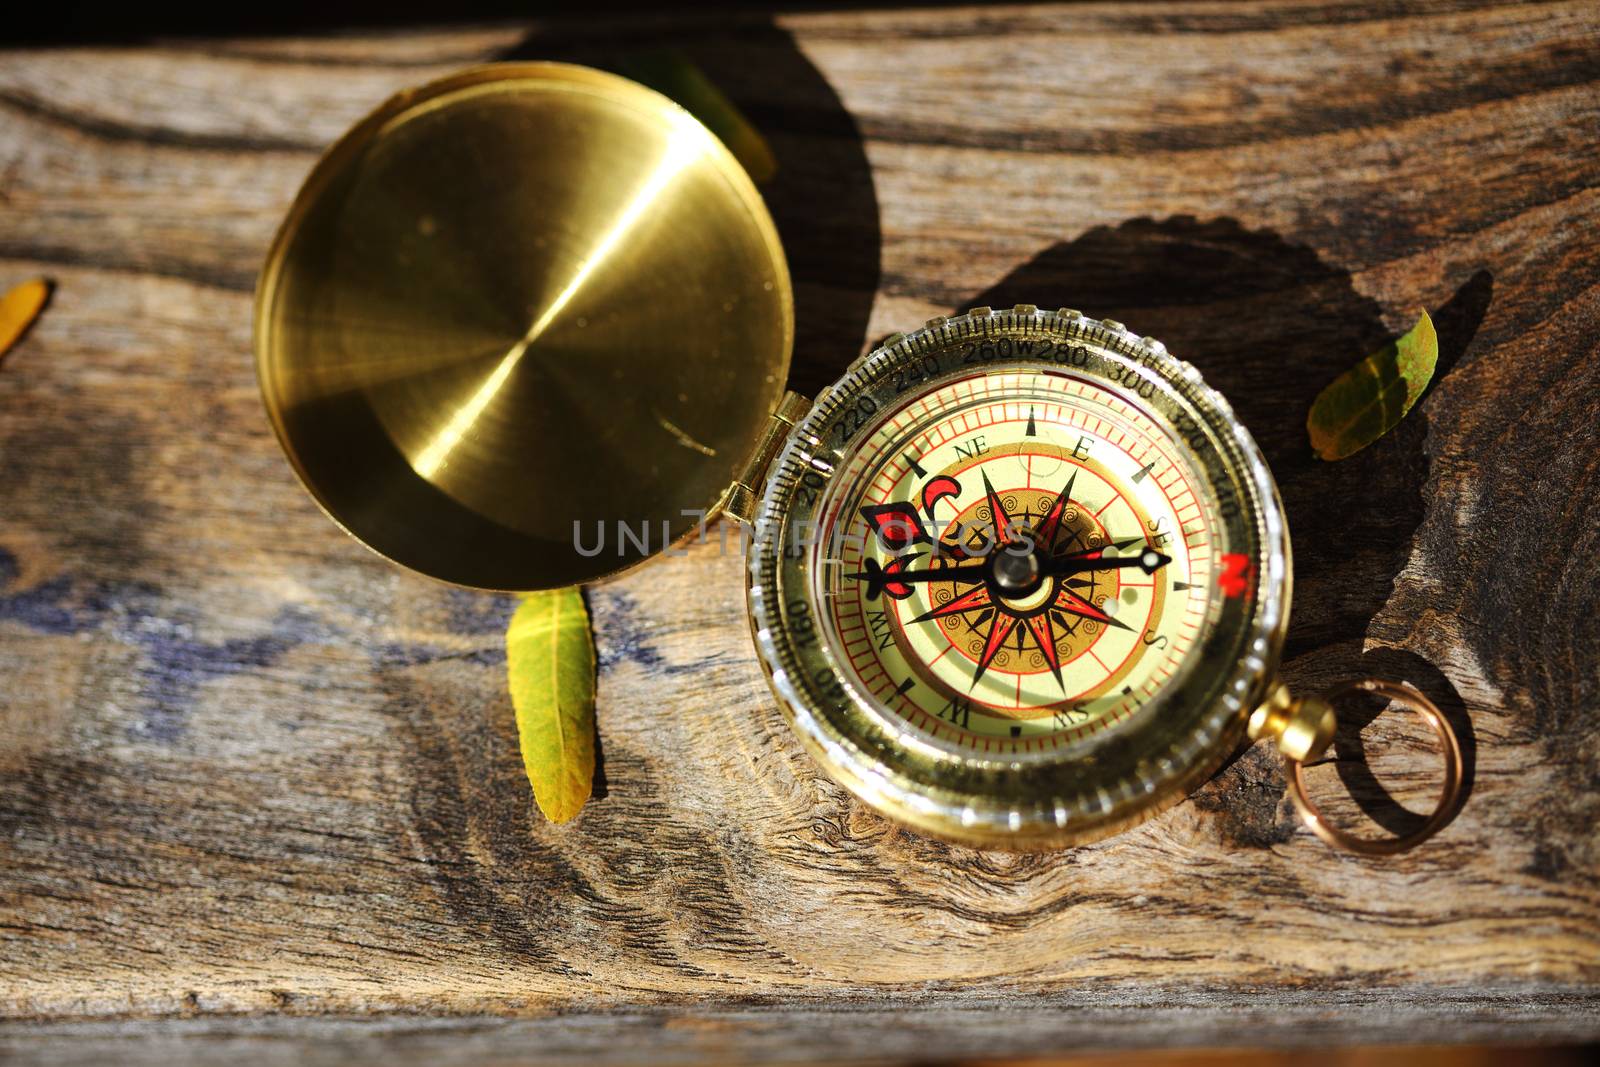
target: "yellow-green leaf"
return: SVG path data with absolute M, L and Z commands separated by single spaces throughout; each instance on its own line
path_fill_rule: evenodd
M 514 613 L 507 632 L 507 659 L 510 689 L 525 768 L 539 808 L 552 822 L 565 822 L 577 814 L 591 794 L 595 763 L 594 699 L 596 662 L 588 614 L 579 588 L 573 587 L 528 595 Z
M 0 359 L 24 335 L 47 303 L 52 290 L 51 283 L 42 279 L 35 279 L 16 286 L 0 298 Z
M 1435 371 L 1438 352 L 1437 336 L 1431 319 L 1425 310 L 1411 330 L 1372 354 L 1325 388 L 1316 398 L 1307 417 L 1307 427 L 1313 449 L 1321 459 L 1330 461 L 1345 458 L 1375 441 L 1399 423 L 1425 391 Z
M 675 50 L 664 49 L 634 53 L 624 59 L 623 68 L 629 76 L 672 100 L 688 111 L 723 142 L 757 184 L 766 183 L 777 173 L 777 162 L 767 142 L 725 94 L 684 54 Z

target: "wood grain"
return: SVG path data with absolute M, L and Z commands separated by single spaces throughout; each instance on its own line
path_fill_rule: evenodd
M 145 1059 L 362 1055 L 699 1059 L 1023 1054 L 1092 1046 L 1329 1041 L 1595 1038 L 1600 1032 L 1600 573 L 1600 259 L 1600 15 L 1592 4 L 1167 4 L 714 16 L 0 52 L 0 285 L 45 273 L 58 284 L 52 307 L 0 370 L 0 1002 L 2 1053 L 103 1060 L 113 1040 Z M 777 715 L 749 646 L 740 561 L 707 543 L 591 591 L 599 652 L 603 795 L 562 828 L 540 819 L 522 775 L 502 671 L 508 599 L 438 587 L 373 558 L 324 519 L 292 479 L 261 414 L 249 353 L 250 289 L 268 240 L 318 151 L 389 93 L 471 63 L 513 56 L 580 58 L 653 42 L 687 48 L 770 136 L 781 167 L 772 196 L 801 291 L 796 386 L 815 390 L 873 339 L 969 302 L 1063 304 L 1122 319 L 1196 362 L 1257 433 L 1279 477 L 1296 542 L 1296 607 L 1284 677 L 1301 689 L 1379 667 L 1424 685 L 1466 731 L 1475 766 L 1466 808 L 1435 842 L 1400 859 L 1372 862 L 1328 851 L 1293 820 L 1276 758 L 1250 749 L 1187 802 L 1137 830 L 1091 847 L 1027 857 L 952 847 L 904 833 L 850 802 L 803 754 Z M 1302 422 L 1311 395 L 1422 308 L 1441 323 L 1441 377 L 1398 433 L 1341 465 L 1311 460 Z M 1426 809 L 1438 768 L 1422 734 L 1391 715 L 1341 739 L 1409 810 Z M 1315 773 L 1330 797 L 1363 773 L 1347 758 Z M 1368 797 L 1372 819 L 1393 826 L 1413 816 Z

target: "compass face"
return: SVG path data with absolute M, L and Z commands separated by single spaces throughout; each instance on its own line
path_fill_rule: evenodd
M 1091 379 L 1053 370 L 1015 369 L 960 376 L 901 405 L 864 439 L 832 481 L 838 489 L 823 505 L 819 599 L 829 645 L 853 683 L 927 741 L 958 750 L 1024 756 L 1054 750 L 1111 727 L 1148 702 L 1184 667 L 1209 612 L 1216 507 L 1202 476 L 1163 427 L 1127 397 Z
M 1072 313 L 1020 308 L 940 320 L 871 354 L 834 385 L 792 435 L 766 491 L 752 566 L 751 601 L 758 646 L 796 731 L 835 777 L 874 807 L 925 830 L 960 840 L 1020 847 L 1088 840 L 1138 821 L 1183 795 L 1226 754 L 1265 688 L 1279 651 L 1288 595 L 1287 539 L 1273 484 L 1254 444 L 1221 398 L 1156 343 Z

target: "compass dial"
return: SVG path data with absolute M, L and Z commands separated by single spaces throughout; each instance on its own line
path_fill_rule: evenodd
M 963 841 L 1023 847 L 1089 840 L 1141 820 L 1191 790 L 1228 752 L 1265 689 L 1280 650 L 1288 597 L 1288 540 L 1270 473 L 1224 400 L 1157 343 L 1072 312 L 978 310 L 890 340 L 829 388 L 788 440 L 764 494 L 749 590 L 758 648 L 794 729 L 831 774 L 871 805 L 927 831 Z
M 820 596 L 828 638 L 851 680 L 924 739 L 957 749 L 1022 755 L 1060 748 L 1121 721 L 1150 699 L 1182 668 L 1209 609 L 1214 509 L 1199 473 L 1150 415 L 1124 396 L 1088 378 L 1047 370 L 1005 370 L 956 378 L 889 413 L 851 455 L 823 509 Z

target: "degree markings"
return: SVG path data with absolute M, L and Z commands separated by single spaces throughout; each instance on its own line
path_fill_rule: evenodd
M 919 410 L 934 420 L 928 429 L 917 435 L 913 442 L 920 447 L 920 456 L 905 452 L 881 467 L 872 485 L 882 503 L 913 468 L 925 476 L 919 460 L 955 438 L 988 427 L 1023 421 L 1022 405 L 1010 404 L 1011 412 L 1003 400 L 978 409 L 960 411 L 954 420 L 947 418 L 940 421 L 938 416 L 959 401 L 947 399 L 936 409 L 932 402 L 937 393 L 918 398 L 875 432 L 874 437 L 892 438 L 911 421 L 915 411 Z M 1132 439 L 1137 451 L 1129 449 L 1130 437 L 1123 431 L 1133 429 L 1106 420 L 1077 408 L 1058 404 L 1029 405 L 1027 414 L 1037 427 L 1037 416 L 1041 412 L 1056 425 L 1073 426 L 1086 430 L 1092 429 L 1089 424 L 1093 420 L 1094 436 L 1114 445 L 1122 453 L 1145 465 L 1140 472 L 1153 470 L 1160 458 L 1168 458 L 1160 444 L 1165 436 L 1163 431 L 1142 427 Z M 1194 511 L 1198 516 L 1201 512 L 1179 464 L 1173 464 L 1153 479 L 1172 514 Z M 1067 375 L 1052 375 L 1066 380 L 1068 386 L 1062 392 L 1113 408 L 1123 407 L 1114 395 L 1096 391 L 1092 398 L 1086 388 Z M 1164 660 L 1140 687 L 1143 692 L 1159 688 L 1160 680 L 1172 674 Z M 1077 736 L 1089 725 L 1100 724 L 1123 717 L 1131 708 L 1096 719 L 1092 723 L 1063 735 L 1052 735 L 1052 745 L 1060 743 L 1063 736 Z M 1000 375 L 988 374 L 977 378 L 986 382 L 985 397 L 1006 390 L 1007 384 Z M 1198 571 L 1209 570 L 1207 558 L 1191 556 L 1188 561 L 1191 578 L 1199 577 Z M 1033 455 L 1024 453 L 1021 459 L 1028 487 L 1033 488 Z M 848 598 L 838 605 L 847 609 L 847 613 L 859 619 L 860 604 L 848 602 Z M 965 397 L 970 400 L 980 396 L 977 386 L 971 381 L 958 384 L 966 386 Z M 1186 541 L 1192 544 L 1199 531 L 1178 523 Z M 941 659 L 953 647 L 947 644 L 926 663 L 930 666 Z M 936 719 L 925 724 L 932 733 L 939 735 L 942 721 Z M 1114 491 L 1112 497 L 1097 510 L 1103 512 L 1120 497 Z M 1192 603 L 1193 598 L 1184 597 L 1189 613 L 1203 609 L 1203 605 L 1197 609 Z M 872 451 L 868 441 L 857 455 L 865 455 Z M 1150 587 L 1154 583 L 1122 583 L 1128 586 Z M 929 719 L 926 710 L 918 707 L 918 718 Z M 847 556 L 857 556 L 858 552 L 851 546 Z M 1148 539 L 1151 532 L 1140 529 L 1140 534 Z M 1185 589 L 1194 588 L 1195 582 L 1184 583 Z M 871 639 L 865 639 L 860 642 L 871 648 Z M 1136 644 L 1130 651 L 1130 656 L 1140 649 Z M 838 517 L 836 509 L 830 517 L 837 522 Z M 957 399 L 962 395 L 959 387 L 955 392 Z M 1103 665 L 1103 661 L 1097 653 L 1094 658 Z M 906 466 L 894 461 L 904 458 Z M 1139 416 L 1137 409 L 1130 409 L 1130 413 Z M 835 623 L 842 623 L 845 619 L 838 617 Z M 1150 459 L 1153 452 L 1157 459 Z

